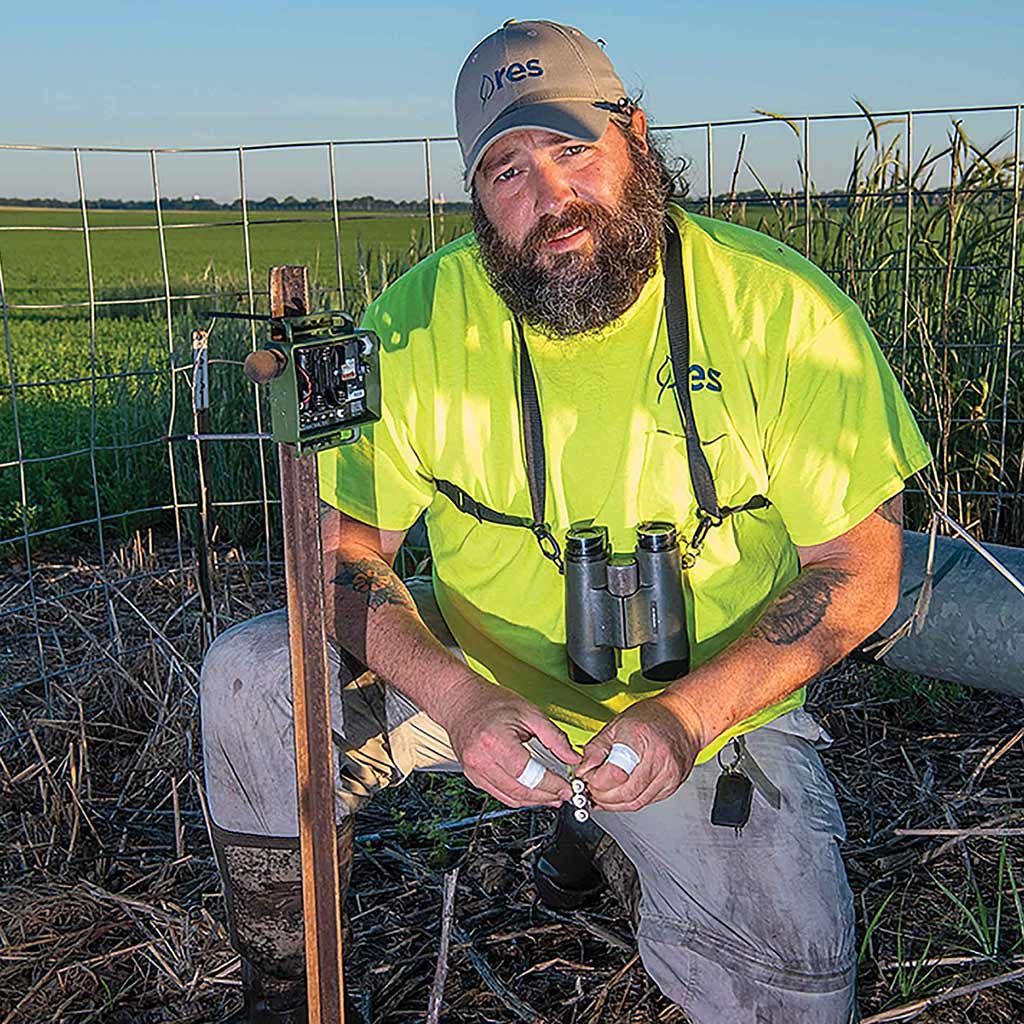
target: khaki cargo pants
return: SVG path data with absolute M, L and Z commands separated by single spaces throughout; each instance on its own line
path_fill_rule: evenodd
M 684 1008 L 693 1024 L 845 1024 L 854 1019 L 855 944 L 853 900 L 837 845 L 846 833 L 835 794 L 817 752 L 824 733 L 807 713 L 798 709 L 747 735 L 747 748 L 782 795 L 782 808 L 776 811 L 755 791 L 749 822 L 741 832 L 709 824 L 710 809 L 720 769 L 715 760 L 698 767 L 672 797 L 636 812 L 594 812 L 595 822 L 610 834 L 637 868 L 642 893 L 638 942 L 643 965 L 665 995 Z M 294 837 L 298 835 L 287 620 L 283 611 L 261 615 L 226 632 L 212 645 L 203 666 L 201 700 L 206 786 L 212 818 L 218 827 L 253 837 Z M 415 770 L 459 771 L 445 731 L 399 692 L 367 672 L 354 679 L 334 650 L 330 651 L 339 817 L 354 812 L 383 787 L 401 783 Z M 407 581 L 425 623 L 454 651 L 458 649 L 437 608 L 429 579 Z M 539 745 L 536 753 L 556 770 L 561 764 Z

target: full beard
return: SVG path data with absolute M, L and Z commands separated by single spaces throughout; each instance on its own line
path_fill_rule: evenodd
M 544 334 L 562 339 L 595 332 L 619 319 L 637 299 L 647 281 L 655 274 L 664 235 L 665 189 L 659 162 L 631 134 L 628 138 L 632 167 L 615 210 L 581 202 L 570 203 L 560 215 L 544 215 L 519 248 L 501 239 L 473 194 L 473 218 L 480 256 L 492 286 L 513 313 Z M 580 226 L 589 229 L 591 249 L 546 255 L 542 264 L 543 243 Z

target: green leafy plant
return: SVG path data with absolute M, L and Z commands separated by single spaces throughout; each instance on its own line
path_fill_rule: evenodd
M 1005 837 L 1000 848 L 994 902 L 985 896 L 973 875 L 969 879 L 968 892 L 961 897 L 936 877 L 936 883 L 958 913 L 958 923 L 965 937 L 964 948 L 975 955 L 994 958 L 1015 953 L 1024 948 L 1024 911 L 1020 889 L 1017 884 L 1007 849 Z M 1004 916 L 1008 890 L 1014 919 L 1011 926 L 1007 927 Z M 1009 939 L 1005 934 L 1009 930 Z

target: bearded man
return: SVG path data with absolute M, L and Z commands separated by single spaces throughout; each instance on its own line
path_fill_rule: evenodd
M 351 859 L 352 814 L 374 793 L 419 769 L 456 770 L 508 806 L 563 805 L 570 796 L 569 769 L 588 786 L 595 821 L 634 863 L 641 884 L 637 943 L 646 971 L 695 1024 L 842 1024 L 855 1016 L 854 906 L 837 847 L 845 826 L 816 748 L 828 739 L 803 708 L 805 684 L 876 630 L 895 606 L 901 566 L 901 491 L 930 456 L 894 379 L 855 304 L 810 263 L 766 235 L 687 213 L 670 202 L 673 181 L 603 49 L 572 27 L 536 21 L 507 24 L 473 49 L 459 76 L 454 104 L 476 230 L 417 265 L 369 306 L 364 323 L 382 339 L 383 418 L 357 444 L 320 455 L 326 593 L 333 647 L 339 836 L 343 871 Z M 239 1021 L 303 1021 L 301 906 L 287 636 L 284 614 L 273 613 L 237 627 L 216 641 L 204 665 L 202 702 L 208 795 L 234 944 L 244 957 L 247 1006 Z M 633 550 L 638 523 L 669 523 L 681 539 L 690 671 L 660 682 L 646 677 L 636 648 L 623 650 L 614 679 L 590 681 L 567 668 L 562 553 L 569 528 L 603 526 L 615 551 Z M 391 567 L 408 528 L 425 511 L 433 560 L 432 580 L 401 581 Z

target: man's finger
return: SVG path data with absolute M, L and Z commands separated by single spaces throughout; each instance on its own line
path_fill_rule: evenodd
M 539 803 L 555 800 L 561 802 L 572 794 L 567 781 L 548 769 L 537 757 L 527 751 L 528 757 L 525 766 L 515 777 L 500 764 L 493 766 L 500 773 L 509 777 L 501 781 L 503 788 L 513 793 L 524 790 Z
M 553 798 L 569 799 L 572 792 L 568 781 L 556 773 L 546 769 L 540 783 L 536 786 L 536 791 L 545 793 Z
M 601 793 L 591 791 L 592 798 L 601 809 L 614 811 L 626 809 L 626 804 L 631 804 L 641 796 L 652 784 L 652 779 L 645 777 L 631 783 L 631 785 L 608 790 Z
M 592 793 L 612 792 L 617 790 L 627 783 L 630 777 L 624 770 L 614 765 L 603 764 L 585 779 Z
M 589 741 L 584 748 L 582 760 L 577 768 L 577 775 L 584 777 L 598 769 L 604 764 L 614 741 L 611 736 L 606 736 L 603 732 L 598 734 Z
M 641 788 L 630 793 L 623 789 L 616 790 L 608 797 L 600 801 L 600 809 L 615 812 L 629 811 L 639 809 L 653 801 L 652 796 L 663 788 L 662 780 L 656 776 L 651 779 Z
M 554 772 L 546 768 L 542 762 L 532 755 L 524 771 L 513 780 L 517 785 L 532 791 L 543 792 L 554 797 L 564 794 L 567 798 L 571 793 L 571 789 L 567 781 Z
M 565 764 L 577 765 L 581 761 L 581 756 L 572 745 L 567 735 L 546 717 L 541 713 L 528 719 L 527 724 L 537 739 L 556 757 Z
M 641 762 L 629 776 L 620 768 L 614 765 L 606 765 L 595 774 L 589 788 L 595 801 L 599 803 L 602 809 L 622 809 L 623 804 L 630 803 L 638 798 L 657 780 L 663 775 L 663 766 L 653 757 Z
M 502 784 L 503 791 L 516 801 L 518 806 L 544 805 L 559 806 L 572 795 L 567 785 L 563 783 L 564 789 L 559 788 L 557 778 L 549 773 L 543 782 L 534 788 L 528 788 L 513 780 Z
M 543 785 L 532 791 L 535 802 L 558 806 L 572 798 L 572 792 L 567 783 L 559 782 L 552 786 Z
M 473 776 L 466 772 L 467 777 L 472 784 L 485 791 L 508 807 L 517 808 L 537 805 L 560 806 L 565 798 L 557 794 L 552 794 L 547 788 L 540 786 L 534 789 L 528 789 L 518 784 L 509 776 Z
M 671 796 L 685 780 L 685 777 L 677 782 L 675 773 L 661 767 L 650 769 L 645 785 L 640 777 L 640 766 L 635 771 L 628 784 L 612 789 L 600 803 L 601 809 L 613 811 L 635 810 Z
M 516 783 L 528 789 L 536 789 L 543 778 L 546 771 L 545 766 L 535 757 L 529 755 L 525 767 L 515 779 Z
M 600 788 L 607 785 L 619 785 L 622 781 L 621 775 L 631 776 L 643 759 L 642 751 L 649 749 L 649 739 L 642 731 L 638 732 L 635 728 L 625 729 L 615 729 L 615 723 L 610 723 L 603 731 L 593 738 L 584 749 L 584 763 L 577 769 L 577 773 Z M 611 775 L 605 772 L 606 767 L 622 773 Z

